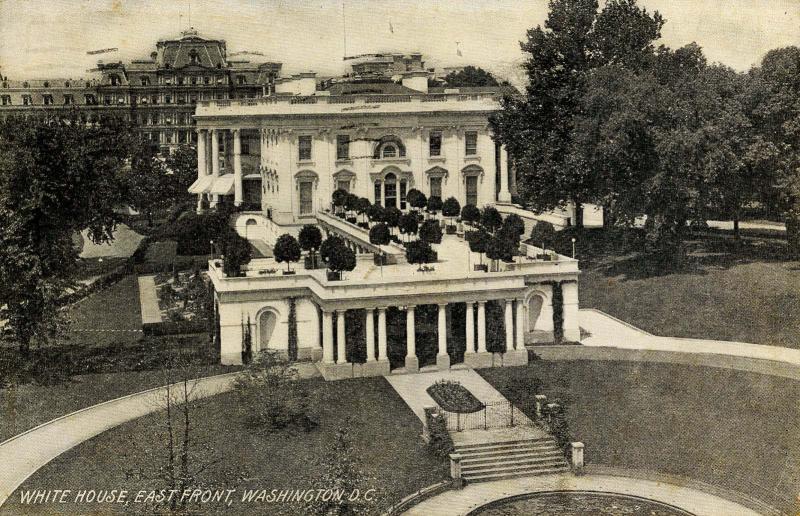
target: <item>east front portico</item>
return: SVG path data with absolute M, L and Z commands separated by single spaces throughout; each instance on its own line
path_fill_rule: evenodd
M 577 341 L 579 337 L 577 317 L 577 261 L 564 257 L 554 261 L 520 260 L 514 263 L 502 263 L 498 272 L 469 271 L 471 257 L 466 243 L 458 236 L 447 234 L 438 248 L 440 258 L 431 271 L 421 272 L 418 266 L 402 262 L 381 267 L 375 266 L 370 251 L 353 244 L 360 252 L 357 267 L 342 280 L 329 280 L 325 270 L 298 270 L 293 275 L 281 275 L 269 272 L 280 266 L 270 259 L 252 260 L 244 277 L 226 277 L 216 261 L 210 263 L 210 277 L 214 284 L 220 323 L 221 359 L 224 364 L 241 364 L 243 335 L 249 320 L 254 353 L 266 349 L 288 352 L 289 325 L 296 325 L 298 358 L 315 360 L 326 379 L 384 375 L 393 372 L 415 372 L 426 368 L 447 369 L 461 363 L 468 367 L 523 365 L 529 361 L 525 343 L 553 339 L 553 292 L 556 285 L 561 289 L 560 307 L 564 339 Z M 492 328 L 487 327 L 487 307 L 490 303 L 502 314 Z M 489 348 L 487 331 L 499 332 L 493 352 Z M 522 244 L 533 257 L 539 249 Z M 348 331 L 350 324 L 358 326 L 356 334 Z

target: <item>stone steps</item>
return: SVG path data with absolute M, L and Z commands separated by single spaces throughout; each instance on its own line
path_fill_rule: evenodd
M 462 478 L 467 482 L 476 482 L 518 477 L 558 473 L 569 471 L 569 466 L 553 438 L 544 438 L 515 440 L 496 442 L 455 445 L 455 452 L 462 456 L 461 465 Z

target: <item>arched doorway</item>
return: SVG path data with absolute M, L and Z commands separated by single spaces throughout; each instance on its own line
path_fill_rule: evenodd
M 259 330 L 259 351 L 269 349 L 269 343 L 276 326 L 277 320 L 277 315 L 273 312 L 268 310 L 261 313 L 258 320 Z
M 541 313 L 544 302 L 544 300 L 542 296 L 534 294 L 530 298 L 528 304 L 528 320 L 527 331 L 532 332 L 536 330 L 536 325 Z

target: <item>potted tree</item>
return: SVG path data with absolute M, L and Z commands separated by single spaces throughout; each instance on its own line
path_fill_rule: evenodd
M 224 275 L 233 277 L 242 276 L 242 266 L 250 262 L 251 258 L 251 248 L 249 242 L 233 230 L 227 229 L 222 239 L 222 248 L 223 260 L 222 264 Z
M 471 204 L 466 204 L 461 210 L 461 220 L 472 226 L 476 225 L 480 220 L 481 216 L 481 212 L 476 206 Z
M 333 192 L 332 197 L 332 202 L 334 209 L 334 214 L 344 218 L 343 210 L 348 193 L 345 189 L 338 189 Z
M 384 221 L 392 233 L 392 228 L 397 228 L 399 225 L 401 215 L 402 217 L 402 212 L 398 208 L 394 207 L 389 207 L 384 210 Z M 395 235 L 391 234 L 389 238 L 397 243 L 400 243 L 400 239 Z
M 299 244 L 301 248 L 309 254 L 305 259 L 304 264 L 306 269 L 317 269 L 318 267 L 317 253 L 322 241 L 322 234 L 318 227 L 313 225 L 304 225 L 299 234 Z
M 442 215 L 447 218 L 446 234 L 455 234 L 457 231 L 457 226 L 453 222 L 453 217 L 457 217 L 461 211 L 461 206 L 457 199 L 453 197 L 449 197 L 443 202 L 442 209 Z
M 356 262 L 355 253 L 347 247 L 345 243 L 340 237 L 335 236 L 331 236 L 322 243 L 320 250 L 320 255 L 327 265 L 329 270 L 327 276 L 328 280 L 332 281 L 341 280 L 343 271 L 351 271 L 355 268 Z
M 487 248 L 487 243 L 489 236 L 484 230 L 476 230 L 465 233 L 465 237 L 469 245 L 471 252 L 479 253 L 480 259 L 480 264 L 474 264 L 474 270 L 487 272 L 488 268 L 486 264 L 483 264 L 482 259 L 483 253 L 485 253 Z
M 490 236 L 487 242 L 486 251 L 487 258 L 491 260 L 491 269 L 494 273 L 499 270 L 498 260 L 509 261 L 513 261 L 513 241 L 506 235 L 499 231 L 497 234 Z
M 406 213 L 401 215 L 398 224 L 401 234 L 408 236 L 412 234 L 416 234 L 418 230 L 418 221 L 416 213 Z M 408 240 L 406 237 L 406 241 Z
M 419 239 L 430 244 L 440 244 L 442 240 L 442 231 L 439 223 L 435 220 L 425 220 L 419 228 Z
M 389 244 L 390 240 L 390 234 L 389 227 L 384 223 L 379 223 L 372 227 L 369 232 L 369 238 L 371 243 L 375 245 L 381 246 Z M 375 263 L 379 265 L 385 265 L 385 257 L 382 252 L 375 255 Z
M 495 207 L 490 206 L 486 206 L 482 212 L 480 222 L 484 229 L 491 234 L 493 234 L 502 227 L 503 221 L 502 217 Z
M 537 254 L 537 258 L 550 261 L 551 257 L 546 251 L 548 244 L 552 242 L 556 234 L 554 226 L 550 222 L 544 221 L 537 221 L 531 232 L 531 239 L 534 244 L 542 243 L 541 244 L 542 253 Z
M 297 240 L 292 235 L 284 234 L 277 239 L 273 249 L 274 257 L 278 263 L 287 262 L 287 270 L 282 273 L 285 275 L 295 274 L 295 271 L 290 270 L 290 263 L 299 261 L 301 254 L 301 247 Z
M 409 205 L 415 210 L 417 220 L 420 221 L 423 219 L 423 215 L 419 212 L 426 207 L 427 203 L 427 199 L 425 195 L 420 191 L 416 189 L 412 188 L 408 192 L 406 196 L 406 200 Z
M 358 196 L 352 193 L 348 193 L 345 198 L 344 202 L 344 206 L 346 214 L 346 221 L 352 224 L 357 224 L 357 218 L 355 215 L 358 206 L 359 200 Z
M 406 258 L 409 263 L 423 265 L 421 264 L 434 263 L 437 259 L 437 253 L 434 251 L 429 243 L 422 240 L 418 240 L 413 242 L 409 242 L 406 247 Z
M 432 196 L 428 199 L 427 206 L 427 210 L 429 214 L 436 218 L 438 212 L 442 210 L 443 203 L 440 197 L 436 196 Z
M 366 214 L 370 222 L 377 223 L 384 222 L 385 215 L 384 210 L 379 204 L 371 204 L 369 208 L 367 209 Z
M 358 226 L 365 229 L 369 229 L 369 224 L 366 219 L 368 210 L 370 209 L 372 205 L 368 199 L 362 197 L 357 199 L 356 203 L 355 210 L 362 218 L 362 220 L 358 222 Z

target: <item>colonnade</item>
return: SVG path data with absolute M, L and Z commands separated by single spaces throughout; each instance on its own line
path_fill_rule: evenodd
M 486 301 L 467 301 L 466 306 L 465 331 L 466 335 L 465 364 L 478 367 L 491 366 L 492 355 L 487 352 L 486 323 Z M 322 362 L 326 366 L 352 365 L 347 362 L 346 349 L 346 329 L 345 314 L 347 309 L 323 310 L 322 331 Z M 383 362 L 383 368 L 388 374 L 387 306 L 365 308 L 366 360 L 365 367 L 374 368 Z M 527 363 L 527 352 L 524 346 L 526 309 L 522 298 L 503 299 L 506 355 L 510 356 L 518 352 L 525 353 L 524 363 Z M 419 370 L 419 362 L 416 346 L 416 323 L 415 319 L 416 305 L 408 305 L 403 307 L 406 313 L 406 345 L 405 368 L 407 372 L 415 372 Z M 450 357 L 448 351 L 447 308 L 449 303 L 439 303 L 437 313 L 437 368 L 447 370 L 450 366 Z M 477 332 L 475 326 L 475 311 L 477 305 Z M 377 332 L 375 326 L 375 314 L 377 312 Z M 334 336 L 334 316 L 336 320 L 336 331 Z M 515 360 L 519 361 L 519 354 Z

